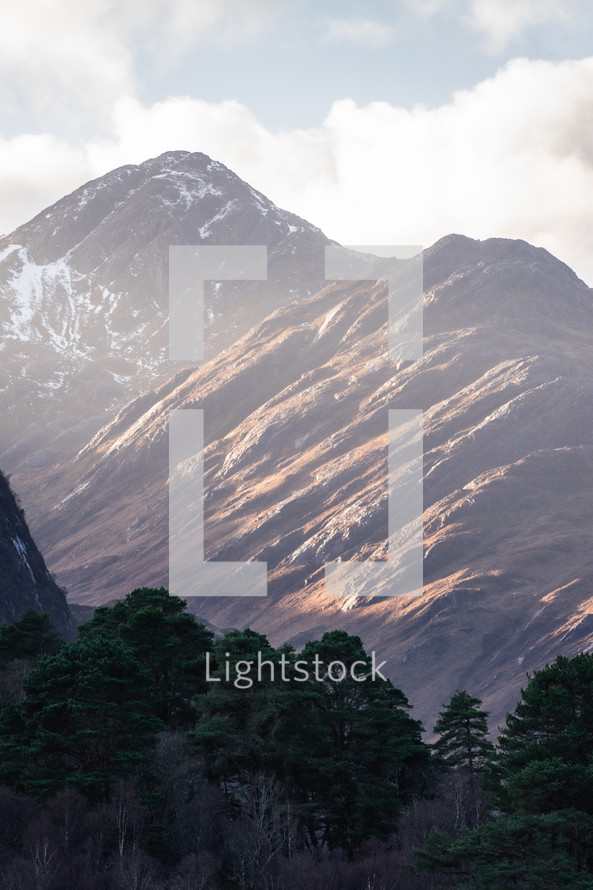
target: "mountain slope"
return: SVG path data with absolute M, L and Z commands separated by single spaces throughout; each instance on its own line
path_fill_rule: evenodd
M 497 720 L 511 706 L 526 673 L 557 653 L 593 645 L 590 581 L 593 568 L 588 542 L 593 522 L 593 366 L 588 345 L 593 324 L 592 293 L 563 263 L 526 243 L 495 239 L 481 243 L 450 235 L 425 253 L 424 359 L 415 363 L 390 364 L 386 359 L 387 301 L 383 283 L 335 283 L 277 310 L 220 355 L 193 371 L 185 369 L 159 388 L 130 404 L 81 451 L 71 469 L 72 492 L 39 529 L 60 577 L 72 587 L 74 599 L 95 602 L 124 593 L 135 582 L 167 584 L 167 433 L 170 408 L 204 407 L 206 422 L 206 554 L 211 559 L 268 561 L 270 594 L 266 600 L 209 598 L 191 602 L 195 611 L 219 625 L 250 625 L 270 634 L 276 642 L 289 638 L 297 643 L 335 625 L 363 635 L 428 720 L 458 685 L 483 696 Z M 335 559 L 385 559 L 387 531 L 387 409 L 400 407 L 425 410 L 425 595 L 421 598 L 382 599 L 365 597 L 333 600 L 324 595 L 323 563 Z M 393 261 L 394 281 L 407 264 Z
M 266 244 L 269 251 L 269 280 L 264 284 L 229 282 L 205 288 L 206 344 L 213 355 L 277 306 L 298 295 L 311 293 L 323 278 L 322 251 L 328 240 L 319 230 L 293 214 L 283 211 L 221 164 L 202 154 L 179 151 L 167 153 L 140 165 L 127 165 L 79 188 L 0 241 L 0 409 L 6 419 L 0 440 L 0 459 L 8 471 L 17 474 L 23 499 L 29 501 L 26 466 L 47 466 L 73 456 L 116 409 L 172 372 L 168 359 L 168 253 L 170 245 L 198 244 Z M 294 265 L 308 259 L 312 276 L 293 276 Z
M 32 539 L 23 514 L 17 503 L 6 479 L 0 473 L 0 623 L 13 623 L 28 609 L 49 613 L 58 631 L 68 638 L 74 636 L 74 627 L 64 593 L 55 583 L 48 572 L 43 559 Z
M 3 241 L 0 275 L 3 298 L 0 322 L 0 406 L 7 421 L 0 435 L 0 452 L 27 504 L 33 530 L 61 584 L 67 584 L 75 601 L 98 604 L 123 595 L 138 584 L 167 584 L 168 414 L 172 408 L 202 407 L 206 418 L 206 556 L 218 560 L 263 560 L 269 565 L 269 596 L 265 599 L 219 597 L 192 601 L 192 609 L 218 626 L 250 625 L 280 641 L 301 642 L 337 626 L 361 635 L 428 724 L 457 686 L 482 696 L 497 722 L 514 703 L 526 674 L 555 656 L 593 646 L 590 535 L 593 524 L 593 363 L 590 356 L 593 293 L 560 260 L 524 242 L 495 238 L 481 243 L 458 235 L 444 238 L 425 253 L 424 358 L 397 364 L 387 361 L 387 288 L 380 282 L 323 283 L 324 234 L 280 209 L 204 155 L 172 152 L 138 166 L 122 168 L 72 194 Z M 324 595 L 323 563 L 333 560 L 384 560 L 387 553 L 387 411 L 395 407 L 424 409 L 425 593 L 418 598 L 355 597 L 334 600 Z M 214 284 L 206 293 L 208 355 L 197 368 L 166 364 L 167 246 L 182 243 L 268 244 L 269 283 Z M 382 260 L 376 266 L 397 285 L 409 273 L 405 261 Z

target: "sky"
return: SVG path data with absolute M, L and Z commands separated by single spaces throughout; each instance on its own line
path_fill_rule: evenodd
M 0 0 L 0 232 L 8 232 L 86 181 L 124 164 L 137 163 L 171 149 L 201 151 L 224 163 L 282 207 L 301 215 L 343 244 L 428 245 L 452 231 L 474 237 L 519 237 L 553 252 L 593 286 L 593 0 L 266 0 L 20 0 Z

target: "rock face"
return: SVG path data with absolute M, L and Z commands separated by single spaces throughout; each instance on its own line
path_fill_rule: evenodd
M 28 609 L 49 613 L 58 631 L 67 638 L 74 636 L 74 627 L 64 593 L 55 583 L 48 572 L 43 559 L 32 539 L 21 509 L 18 505 L 6 479 L 0 473 L 0 623 L 13 623 Z
M 328 240 L 317 228 L 280 209 L 221 164 L 201 153 L 170 152 L 139 165 L 126 166 L 81 187 L 0 241 L 0 406 L 5 422 L 0 444 L 0 460 L 10 473 L 32 466 L 51 466 L 73 456 L 119 406 L 173 373 L 168 358 L 168 254 L 170 245 L 201 244 L 267 244 L 269 279 L 265 286 L 230 282 L 205 288 L 204 300 L 208 350 L 214 354 L 283 302 L 313 292 L 323 275 L 323 249 Z M 291 274 L 297 256 L 311 259 L 312 276 L 308 279 Z M 28 500 L 28 481 L 24 478 L 23 497 Z
M 167 584 L 167 489 L 168 413 L 173 408 L 201 407 L 205 414 L 205 548 L 208 559 L 268 562 L 268 598 L 205 598 L 191 603 L 195 611 L 218 626 L 251 625 L 278 643 L 288 639 L 298 644 L 335 626 L 360 634 L 430 727 L 442 703 L 459 687 L 481 696 L 496 722 L 513 706 L 527 674 L 562 652 L 569 654 L 593 646 L 593 423 L 593 293 L 560 260 L 524 242 L 496 239 L 480 242 L 457 235 L 446 237 L 424 253 L 424 358 L 398 365 L 387 361 L 387 293 L 382 282 L 321 283 L 324 235 L 285 213 L 205 157 L 176 153 L 113 174 L 85 188 L 98 208 L 78 232 L 45 238 L 44 214 L 21 230 L 38 245 L 35 263 L 52 262 L 72 243 L 82 290 L 93 280 L 121 295 L 116 310 L 132 307 L 127 336 L 148 342 L 163 320 L 164 305 L 152 302 L 150 282 L 161 276 L 146 243 L 191 243 L 200 221 L 201 237 L 214 243 L 269 243 L 272 285 L 228 289 L 213 315 L 210 357 L 197 367 L 166 368 L 158 351 L 116 380 L 100 415 L 89 410 L 74 437 L 56 439 L 57 463 L 41 460 L 37 441 L 15 469 L 28 474 L 27 499 L 36 534 L 59 581 L 69 586 L 74 602 L 101 603 L 123 595 L 135 586 Z M 329 598 L 324 594 L 323 564 L 332 560 L 385 560 L 387 531 L 387 411 L 392 408 L 421 408 L 424 412 L 425 591 L 423 597 L 382 598 L 378 588 L 372 597 Z M 106 235 L 117 218 L 122 242 L 133 232 L 127 263 L 111 258 L 119 243 Z M 73 370 L 60 398 L 47 401 L 63 419 L 69 391 L 83 394 Z M 408 274 L 406 261 L 386 260 L 377 267 L 396 282 Z M 217 220 L 231 198 L 211 193 L 231 182 L 239 204 Z M 25 362 L 25 348 L 8 339 L 3 355 Z M 103 355 L 128 354 L 112 330 Z M 87 375 L 96 374 L 98 348 L 81 359 Z M 41 312 L 39 339 L 27 342 L 51 350 Z M 6 454 L 16 456 L 19 439 L 3 432 Z M 201 185 L 189 188 L 185 175 L 198 165 Z M 58 312 L 65 304 L 54 293 L 46 302 Z M 97 312 L 102 330 L 108 314 L 102 302 Z M 186 213 L 192 230 L 174 229 Z M 238 300 L 246 311 L 235 329 Z M 27 240 L 16 232 L 9 243 Z M 68 353 L 54 344 L 55 356 Z

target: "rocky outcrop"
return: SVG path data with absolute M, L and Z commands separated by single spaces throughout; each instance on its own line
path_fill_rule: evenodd
M 5 477 L 0 474 L 0 623 L 13 623 L 28 609 L 46 613 L 50 615 L 57 630 L 68 639 L 74 635 L 74 627 L 64 592 L 53 581 L 27 527 L 22 509 L 18 505 Z

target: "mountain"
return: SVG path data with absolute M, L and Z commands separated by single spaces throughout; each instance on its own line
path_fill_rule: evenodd
M 0 473 L 0 623 L 13 623 L 28 609 L 48 613 L 61 634 L 70 639 L 74 634 L 74 627 L 64 592 L 53 581 L 27 527 L 23 512 L 17 503 L 6 478 Z
M 124 166 L 79 188 L 0 241 L 0 409 L 5 420 L 0 442 L 0 464 L 20 476 L 22 496 L 28 501 L 28 467 L 52 466 L 72 457 L 120 406 L 172 374 L 173 366 L 168 361 L 168 254 L 170 245 L 204 244 L 265 244 L 268 248 L 268 282 L 206 285 L 204 299 L 207 353 L 215 354 L 281 303 L 315 290 L 323 275 L 322 258 L 327 239 L 317 228 L 282 210 L 219 163 L 201 153 L 170 152 L 139 165 Z M 313 274 L 308 278 L 291 274 L 296 261 L 307 257 Z
M 592 292 L 563 264 L 528 244 L 497 239 L 480 243 L 454 235 L 436 244 L 425 255 L 424 359 L 395 366 L 386 360 L 387 302 L 383 284 L 330 284 L 312 296 L 280 308 L 216 358 L 193 371 L 186 370 L 128 406 L 79 453 L 75 465 L 77 485 L 64 505 L 40 527 L 59 575 L 72 587 L 74 599 L 96 602 L 125 592 L 136 578 L 151 584 L 167 583 L 167 433 L 170 408 L 203 406 L 206 420 L 206 555 L 211 559 L 268 561 L 268 599 L 207 598 L 192 602 L 192 608 L 218 625 L 252 625 L 278 642 L 287 638 L 297 643 L 337 625 L 362 635 L 424 714 L 433 715 L 454 688 L 467 687 L 484 698 L 497 721 L 512 704 L 526 673 L 556 655 L 592 645 L 590 532 L 593 518 L 593 370 L 588 341 L 593 325 Z M 386 457 L 388 407 L 425 409 L 425 593 L 422 598 L 333 600 L 324 595 L 323 563 L 335 559 L 385 559 L 387 534 Z
M 165 303 L 151 304 L 154 280 L 164 287 L 167 243 L 195 243 L 198 221 L 207 243 L 269 243 L 272 284 L 229 285 L 225 304 L 215 302 L 224 286 L 211 291 L 210 352 L 198 367 L 166 365 L 157 351 L 152 364 L 135 359 L 97 409 L 85 404 L 83 379 L 108 372 L 102 356 L 128 355 L 118 337 L 74 362 L 58 396 L 47 397 L 48 420 L 1 435 L 49 565 L 75 602 L 95 604 L 123 595 L 135 586 L 167 584 L 168 416 L 172 408 L 201 407 L 205 417 L 205 551 L 209 560 L 265 560 L 269 566 L 267 599 L 211 597 L 190 601 L 193 610 L 217 626 L 252 626 L 277 643 L 290 639 L 297 645 L 335 626 L 360 634 L 430 727 L 438 710 L 457 687 L 481 696 L 497 724 L 514 705 L 526 675 L 557 655 L 593 647 L 593 568 L 589 542 L 593 520 L 593 366 L 589 345 L 593 324 L 593 293 L 563 262 L 524 242 L 497 238 L 481 242 L 452 234 L 424 252 L 424 358 L 415 362 L 388 362 L 386 284 L 374 281 L 322 282 L 323 233 L 275 207 L 204 156 L 174 153 L 91 183 L 94 196 L 108 195 L 99 214 L 34 262 L 75 254 L 81 291 L 99 279 L 120 295 L 117 307 L 131 307 L 134 348 L 162 326 Z M 382 599 L 379 587 L 372 596 L 332 599 L 324 594 L 323 564 L 332 560 L 384 560 L 387 554 L 387 411 L 396 407 L 424 410 L 424 596 Z M 50 352 L 61 357 L 68 351 L 49 339 L 49 315 L 38 312 L 39 333 L 21 347 L 9 339 L 3 353 L 19 364 L 32 356 L 42 366 Z M 42 215 L 7 240 L 52 246 L 54 226 Z M 119 240 L 133 232 L 136 277 L 109 257 L 120 245 L 110 226 L 118 219 Z M 405 260 L 377 260 L 377 275 L 391 277 L 395 291 L 410 272 Z M 66 426 L 71 397 L 82 419 L 74 433 L 42 444 L 50 429 Z M 177 167 L 200 171 L 202 185 L 185 198 Z M 214 218 L 229 204 L 222 175 L 239 203 L 219 231 Z M 58 314 L 67 303 L 40 286 L 48 307 Z M 180 234 L 174 227 L 185 214 L 194 222 Z M 224 192 L 211 207 L 208 182 Z M 126 176 L 144 185 L 119 189 Z M 237 302 L 244 311 L 241 324 L 234 328 Z M 160 231 L 160 254 L 150 249 Z M 59 224 L 70 233 L 65 212 Z

